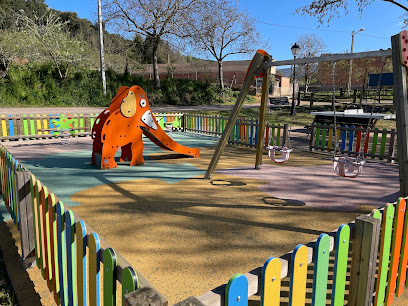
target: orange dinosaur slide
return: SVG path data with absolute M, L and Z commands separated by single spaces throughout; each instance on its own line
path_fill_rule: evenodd
M 130 160 L 131 166 L 144 164 L 142 133 L 161 148 L 173 151 L 178 153 L 195 157 L 199 157 L 199 149 L 195 148 L 189 148 L 179 144 L 170 138 L 162 129 L 158 124 L 150 108 L 146 94 L 141 87 L 137 86 L 130 87 L 122 87 L 118 90 L 117 95 L 113 98 L 109 107 L 98 116 L 92 129 L 93 146 L 92 159 L 92 164 L 97 164 L 102 169 L 108 169 L 118 167 L 113 157 L 120 146 L 122 150 L 120 161 Z

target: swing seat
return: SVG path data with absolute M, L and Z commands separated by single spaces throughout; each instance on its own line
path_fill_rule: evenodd
M 276 163 L 282 163 L 286 162 L 289 158 L 289 156 L 292 151 L 292 149 L 285 147 L 273 146 L 269 146 L 266 148 L 268 151 L 268 155 L 270 160 L 274 161 Z M 276 159 L 275 152 L 278 151 L 281 153 L 281 157 Z
M 336 174 L 343 177 L 354 178 L 361 174 L 365 161 L 358 158 L 348 157 L 335 157 L 332 159 L 333 163 L 333 169 Z

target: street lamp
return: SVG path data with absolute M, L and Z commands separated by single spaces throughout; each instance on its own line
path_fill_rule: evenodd
M 350 59 L 350 64 L 348 80 L 347 87 L 347 95 L 348 99 L 350 97 L 351 81 L 352 73 L 352 69 L 353 59 Z M 366 29 L 362 28 L 356 32 L 353 29 L 352 35 L 352 39 L 350 53 L 353 53 L 354 42 L 354 38 L 355 34 L 356 34 L 365 30 Z
M 294 116 L 295 114 L 295 76 L 296 78 L 295 69 L 295 62 L 293 65 L 293 90 L 292 101 L 291 114 L 289 115 Z M 291 48 L 292 55 L 294 56 L 294 60 L 295 60 L 297 55 L 298 55 L 300 48 L 297 44 L 296 42 Z

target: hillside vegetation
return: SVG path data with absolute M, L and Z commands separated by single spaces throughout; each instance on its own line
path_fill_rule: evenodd
M 198 105 L 220 103 L 233 99 L 235 94 L 229 91 L 221 96 L 217 88 L 208 81 L 197 81 L 177 79 L 163 79 L 161 90 L 155 89 L 153 81 L 128 73 L 151 60 L 151 42 L 137 34 L 133 40 L 128 40 L 116 34 L 104 33 L 107 88 L 107 95 L 104 96 L 100 79 L 99 66 L 98 33 L 97 25 L 88 20 L 79 18 L 76 13 L 51 10 L 43 0 L 0 0 L 0 106 L 106 106 L 121 86 L 139 85 L 146 91 L 152 105 L 168 104 L 173 105 Z M 170 61 L 185 62 L 198 60 L 191 57 L 186 57 L 171 48 L 165 41 L 160 44 L 158 63 L 166 63 Z

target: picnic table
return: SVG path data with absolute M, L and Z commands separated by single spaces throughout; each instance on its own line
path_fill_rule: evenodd
M 345 110 L 344 112 L 335 112 L 336 119 L 336 123 L 342 126 L 345 125 L 352 126 L 350 125 L 358 126 L 367 127 L 368 124 L 373 129 L 378 120 L 395 120 L 395 114 L 375 113 L 366 113 L 361 109 L 353 109 L 349 110 Z M 311 115 L 315 116 L 314 119 L 313 124 L 334 124 L 334 111 L 323 111 L 321 112 L 311 112 Z

